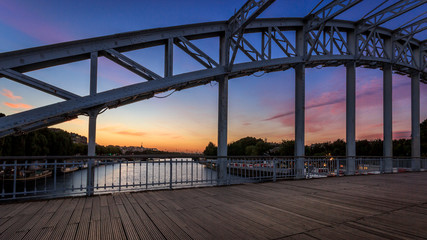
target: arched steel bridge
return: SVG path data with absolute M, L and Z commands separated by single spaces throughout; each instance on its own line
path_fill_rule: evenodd
M 287 18 L 255 19 L 275 0 L 249 0 L 227 21 L 203 23 L 130 32 L 15 51 L 0 54 L 0 75 L 20 83 L 63 99 L 65 101 L 0 118 L 0 136 L 25 132 L 67 121 L 83 114 L 89 115 L 89 155 L 94 155 L 96 117 L 100 110 L 114 108 L 153 97 L 157 93 L 174 89 L 179 90 L 193 87 L 215 81 L 219 81 L 218 155 L 225 156 L 227 152 L 227 127 L 228 79 L 249 75 L 261 71 L 268 72 L 285 70 L 295 68 L 296 93 L 295 98 L 295 122 L 296 156 L 304 156 L 304 130 L 305 68 L 320 66 L 336 66 L 345 65 L 347 70 L 347 127 L 346 136 L 348 156 L 355 156 L 355 68 L 359 66 L 382 69 L 384 73 L 384 156 L 392 156 L 392 72 L 408 75 L 412 78 L 412 157 L 420 157 L 419 108 L 419 82 L 427 83 L 427 41 L 417 39 L 413 36 L 427 29 L 427 18 L 414 19 L 400 28 L 390 30 L 380 26 L 385 23 L 416 8 L 425 8 L 427 0 L 401 0 L 387 7 L 374 6 L 367 16 L 355 22 L 334 20 L 337 16 L 361 2 L 361 0 L 336 0 L 302 18 Z M 89 59 L 91 63 L 90 82 L 90 95 L 81 96 L 31 77 L 24 74 L 25 72 Z M 103 92 L 97 92 L 97 58 L 104 56 L 121 66 L 137 74 L 147 81 Z M 165 46 L 165 67 L 163 76 L 157 74 L 126 56 L 125 52 L 155 46 Z M 207 69 L 175 75 L 173 73 L 173 47 L 178 47 Z M 219 58 L 216 59 L 197 47 L 193 40 L 217 37 L 220 51 Z M 257 33 L 260 38 L 255 45 L 247 36 L 252 33 Z M 235 63 L 237 53 L 247 57 L 247 62 Z M 273 57 L 272 49 L 279 49 L 278 57 Z

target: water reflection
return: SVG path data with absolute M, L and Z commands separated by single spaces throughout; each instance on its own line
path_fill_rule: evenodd
M 177 188 L 185 186 L 198 185 L 211 185 L 216 184 L 216 172 L 207 167 L 205 163 L 194 161 L 191 159 L 175 159 L 169 160 L 161 159 L 146 161 L 140 160 L 134 161 L 113 159 L 115 160 L 103 160 L 95 163 L 98 165 L 94 168 L 94 192 L 110 192 L 128 190 L 137 190 L 163 188 Z M 10 198 L 13 194 L 15 188 L 16 197 L 40 195 L 44 195 L 48 194 L 57 196 L 78 195 L 86 193 L 88 168 L 84 168 L 64 174 L 60 169 L 66 167 L 72 167 L 77 165 L 81 167 L 86 165 L 82 162 L 74 162 L 72 163 L 63 163 L 51 166 L 53 174 L 39 179 L 31 180 L 22 180 L 16 181 L 16 186 L 14 186 L 13 181 L 3 179 L 1 187 L 2 197 Z

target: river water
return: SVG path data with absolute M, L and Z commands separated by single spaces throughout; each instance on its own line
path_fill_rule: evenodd
M 177 188 L 195 185 L 216 185 L 216 172 L 202 164 L 191 159 L 174 159 L 170 160 L 158 159 L 159 160 L 141 161 L 104 161 L 94 168 L 94 192 L 108 192 L 168 188 Z M 36 191 L 36 195 L 56 195 L 60 196 L 81 195 L 86 193 L 88 169 L 82 169 L 68 173 L 63 173 L 57 168 L 55 177 L 54 170 L 51 176 L 35 180 L 27 181 L 22 180 L 17 181 L 16 188 L 17 197 L 34 196 Z M 1 192 L 2 198 L 10 198 L 14 188 L 13 181 L 1 181 Z M 79 166 L 82 164 L 74 163 Z

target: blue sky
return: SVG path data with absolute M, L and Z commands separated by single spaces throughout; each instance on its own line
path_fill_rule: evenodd
M 186 1 L 104 1 L 2 0 L 0 4 L 0 52 L 4 52 L 62 42 L 138 30 L 203 22 L 227 20 L 245 1 Z M 177 92 L 166 98 L 155 98 L 108 111 L 98 117 L 97 142 L 106 145 L 140 145 L 167 150 L 175 150 L 192 152 L 202 151 L 209 141 L 217 142 L 217 83 L 213 83 Z M 266 138 L 271 142 L 294 138 L 294 70 L 290 70 L 230 80 L 229 86 L 229 142 L 247 136 Z M 333 68 L 306 69 L 306 144 L 345 138 L 345 70 L 342 66 Z M 382 71 L 357 68 L 357 105 L 356 134 L 358 139 L 369 139 L 382 138 Z M 89 91 L 89 60 L 51 68 L 39 70 L 27 74 L 80 95 L 87 95 Z M 10 114 L 54 103 L 62 100 L 1 78 L 0 112 Z M 395 138 L 410 136 L 410 81 L 408 77 L 394 74 L 393 79 L 393 129 Z M 104 58 L 99 59 L 98 92 L 143 81 L 139 77 Z M 259 17 L 304 17 L 316 5 L 317 1 L 299 1 L 277 0 Z M 163 76 L 163 47 L 155 47 L 126 53 L 131 58 Z M 200 65 L 175 47 L 174 52 L 174 74 L 203 69 Z M 354 21 L 360 19 L 371 8 L 383 1 L 365 1 L 337 18 Z M 87 117 L 79 117 L 79 119 L 55 126 L 87 136 Z M 216 58 L 218 54 L 217 39 L 207 39 L 193 42 L 200 48 Z M 425 6 L 383 25 L 389 28 L 395 28 L 426 10 Z M 427 87 L 421 83 L 421 120 L 427 118 Z M 425 39 L 425 33 L 416 36 Z

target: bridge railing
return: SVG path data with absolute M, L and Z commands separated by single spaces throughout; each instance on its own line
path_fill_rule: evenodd
M 84 195 L 129 191 L 135 191 L 159 189 L 171 189 L 204 186 L 212 186 L 220 184 L 237 184 L 249 182 L 275 181 L 280 179 L 309 178 L 316 178 L 349 175 L 379 174 L 386 172 L 386 160 L 393 164 L 390 173 L 413 171 L 414 159 L 408 158 L 356 157 L 352 158 L 354 168 L 350 172 L 347 165 L 351 163 L 348 158 L 327 156 L 315 157 L 279 157 L 267 156 L 245 157 L 206 157 L 198 155 L 143 155 L 137 156 L 132 155 L 128 156 L 103 156 L 89 157 L 94 160 L 93 170 L 89 169 L 88 156 L 46 157 L 0 157 L 0 200 L 35 198 L 47 198 L 67 196 Z M 223 163 L 217 159 L 225 159 L 227 172 L 225 179 L 219 179 L 218 164 Z M 427 168 L 427 159 L 417 159 L 420 167 L 415 169 L 423 171 Z M 303 164 L 296 163 L 303 160 Z M 302 169 L 296 168 L 303 165 Z

